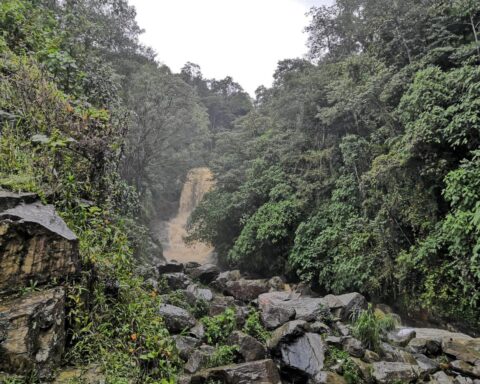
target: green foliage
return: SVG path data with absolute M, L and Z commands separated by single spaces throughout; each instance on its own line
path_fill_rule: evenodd
M 251 308 L 250 312 L 245 322 L 243 329 L 245 333 L 255 338 L 264 344 L 270 337 L 270 333 L 266 330 L 261 321 L 260 317 L 260 313 L 255 309 Z
M 396 325 L 395 321 L 392 316 L 374 311 L 370 304 L 368 309 L 361 312 L 353 319 L 353 335 L 363 343 L 368 348 L 374 350 L 378 350 L 380 343 L 382 334 L 394 329 Z
M 223 313 L 213 317 L 205 317 L 201 319 L 205 329 L 205 336 L 209 344 L 214 345 L 220 344 L 226 341 L 227 339 L 236 328 L 236 318 L 235 311 L 231 308 L 227 308 Z
M 325 364 L 328 368 L 341 363 L 342 371 L 342 375 L 345 380 L 348 384 L 357 384 L 365 382 L 361 379 L 361 374 L 357 366 L 351 359 L 348 353 L 342 350 L 332 346 L 327 351 Z
M 231 364 L 235 362 L 235 359 L 239 349 L 238 345 L 219 345 L 215 350 L 212 355 L 211 355 L 207 364 L 207 368 L 212 367 L 217 367 Z

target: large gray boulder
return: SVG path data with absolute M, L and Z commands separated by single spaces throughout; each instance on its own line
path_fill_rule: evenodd
M 171 273 L 183 273 L 184 271 L 184 264 L 180 263 L 175 260 L 170 260 L 172 261 L 162 261 L 157 264 L 158 273 L 160 274 Z
M 283 369 L 290 371 L 298 371 L 312 377 L 321 372 L 324 367 L 325 353 L 327 348 L 326 344 L 322 339 L 320 335 L 312 333 L 307 333 L 288 344 L 281 344 L 280 348 L 281 364 Z
M 208 284 L 212 282 L 212 281 L 216 279 L 220 272 L 219 268 L 216 265 L 212 264 L 205 264 L 193 269 L 189 272 L 191 277 L 196 280 L 198 280 L 202 283 L 204 284 Z
M 20 205 L 0 213 L 0 291 L 13 291 L 34 281 L 40 284 L 46 283 L 56 279 L 64 279 L 78 271 L 78 240 L 74 233 L 70 230 L 62 219 L 57 215 L 53 206 L 47 206 L 40 203 Z
M 22 204 L 30 204 L 35 203 L 38 199 L 38 195 L 34 193 L 24 192 L 13 192 L 1 189 L 0 190 L 0 212 L 10 209 Z
M 367 309 L 367 302 L 364 296 L 358 293 L 354 292 L 353 293 L 349 293 L 337 296 L 336 297 L 343 305 L 341 308 L 340 317 L 345 321 L 349 320 L 363 310 Z
M 202 288 L 196 284 L 192 284 L 187 287 L 187 293 L 194 297 L 196 301 L 197 300 L 203 300 L 207 302 L 211 302 L 213 299 L 213 294 L 211 290 L 207 288 Z
M 191 384 L 203 384 L 209 382 L 218 382 L 224 384 L 281 384 L 280 374 L 274 362 L 269 359 L 257 361 L 214 368 L 200 372 L 192 376 L 191 380 Z
M 237 345 L 239 348 L 238 352 L 246 362 L 247 362 L 265 359 L 266 355 L 266 348 L 257 340 L 251 336 L 239 331 L 234 331 L 228 340 L 228 345 Z
M 419 369 L 417 365 L 415 365 L 399 362 L 376 362 L 372 364 L 373 369 L 372 374 L 377 383 L 382 384 L 391 384 L 400 382 L 403 383 L 409 383 L 415 381 L 419 376 Z
M 466 338 L 462 338 L 444 337 L 442 341 L 442 348 L 444 353 L 448 355 L 452 356 L 459 360 L 475 365 L 480 365 L 480 339 Z
M 168 286 L 171 290 L 182 290 L 188 287 L 192 282 L 189 277 L 185 274 L 181 272 L 177 272 L 175 273 L 167 273 L 163 274 L 163 278 L 164 278 Z
M 307 326 L 307 322 L 303 320 L 295 320 L 287 323 L 283 325 L 274 331 L 267 343 L 268 348 L 272 350 L 276 350 L 278 346 L 282 343 L 288 343 L 301 336 L 305 333 L 305 329 Z
M 65 346 L 65 293 L 63 287 L 50 290 L 32 293 L 0 304 L 0 370 L 10 373 L 25 374 L 33 370 L 37 371 L 40 379 L 49 379 L 54 369 L 60 362 Z
M 182 308 L 167 304 L 162 304 L 159 309 L 159 315 L 164 319 L 167 329 L 172 333 L 179 333 L 184 330 L 192 328 L 196 323 L 194 316 L 189 313 L 189 312 Z
M 464 361 L 460 360 L 455 360 L 450 363 L 450 368 L 455 371 L 465 375 L 476 379 L 480 379 L 480 364 L 476 366 L 470 364 Z
M 229 281 L 226 283 L 225 292 L 229 295 L 233 296 L 235 299 L 247 302 L 256 299 L 261 294 L 269 291 L 268 281 L 264 279 L 251 280 L 243 279 L 233 281 Z
M 187 362 L 184 367 L 185 372 L 192 374 L 207 366 L 210 359 L 215 350 L 213 347 L 207 345 L 203 345 L 199 348 L 194 350 L 191 354 Z
M 199 346 L 201 345 L 201 341 L 199 339 L 192 337 L 180 335 L 173 335 L 173 339 L 180 356 L 183 360 L 187 361 L 192 352 Z

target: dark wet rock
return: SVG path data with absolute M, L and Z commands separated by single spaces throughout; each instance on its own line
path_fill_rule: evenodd
M 301 336 L 304 335 L 307 322 L 300 320 L 295 320 L 287 323 L 283 325 L 274 331 L 271 336 L 267 343 L 268 349 L 275 350 L 281 343 L 288 343 Z
M 442 350 L 441 345 L 441 341 L 433 339 L 423 338 L 414 338 L 407 344 L 406 350 L 412 353 L 417 354 L 426 354 L 431 356 L 435 356 L 440 354 Z
M 46 206 L 39 203 L 20 205 L 0 213 L 0 291 L 12 291 L 33 281 L 40 284 L 49 282 L 55 279 L 63 279 L 76 273 L 78 269 L 78 240 L 71 230 L 67 227 L 65 223 L 56 213 L 53 206 Z
M 322 371 L 324 365 L 326 346 L 326 344 L 318 334 L 311 333 L 307 333 L 288 344 L 281 344 L 280 348 L 281 362 L 282 368 L 293 371 L 299 371 L 313 377 Z
M 455 360 L 450 363 L 450 367 L 451 369 L 464 375 L 466 375 L 476 379 L 480 379 L 480 365 L 475 366 L 461 360 Z
M 454 384 L 454 381 L 452 377 L 448 376 L 445 372 L 441 371 L 439 371 L 431 376 L 431 380 L 430 383 L 433 384 Z
M 179 335 L 175 335 L 173 338 L 180 356 L 183 360 L 187 361 L 190 355 L 193 351 L 196 348 L 202 343 L 199 339 L 192 337 Z
M 240 280 L 242 276 L 239 270 L 231 270 L 233 271 L 229 271 L 221 272 L 217 277 L 210 285 L 212 287 L 216 289 L 221 292 L 225 291 L 227 284 L 227 282 Z
M 24 374 L 36 369 L 40 379 L 50 378 L 54 369 L 60 362 L 65 346 L 65 292 L 63 288 L 58 288 L 50 290 L 32 293 L 20 298 L 0 303 L 0 370 L 9 373 Z
M 330 335 L 331 336 L 328 336 L 324 339 L 327 344 L 338 348 L 342 348 L 345 337 L 342 337 Z
M 200 340 L 203 340 L 205 336 L 205 330 L 203 325 L 204 324 L 199 321 L 189 330 L 189 335 Z
M 208 284 L 212 282 L 212 281 L 216 279 L 220 272 L 219 268 L 216 265 L 212 264 L 205 264 L 191 270 L 190 275 L 193 279 L 198 280 L 202 283 L 204 284 Z
M 197 262 L 191 261 L 186 263 L 185 262 L 184 268 L 184 272 L 187 274 L 191 274 L 192 271 L 197 268 L 201 266 L 201 264 Z
M 337 296 L 336 295 L 337 299 L 343 303 L 343 306 L 341 310 L 341 318 L 345 321 L 349 320 L 355 315 L 367 308 L 367 302 L 364 296 L 358 293 L 354 292 L 353 293 L 349 293 Z
M 439 364 L 434 360 L 433 360 L 422 354 L 415 354 L 414 357 L 419 368 L 419 372 L 420 376 L 424 378 L 438 371 L 440 368 Z
M 235 298 L 231 296 L 215 296 L 209 307 L 209 315 L 211 316 L 215 316 L 220 314 L 224 312 L 227 308 L 231 308 L 235 306 Z
M 228 339 L 230 345 L 238 345 L 239 349 L 239 353 L 243 358 L 246 362 L 265 359 L 266 355 L 266 348 L 261 343 L 251 336 L 239 331 L 235 331 Z
M 398 362 L 376 362 L 372 364 L 372 375 L 376 381 L 381 384 L 393 383 L 398 382 L 407 383 L 415 381 L 419 376 L 419 370 L 418 366 L 410 364 Z
M 191 354 L 187 362 L 184 367 L 185 372 L 192 374 L 207 366 L 208 363 L 211 356 L 215 350 L 213 347 L 206 345 L 202 345 L 202 346 L 194 350 Z
M 412 364 L 417 364 L 412 354 L 408 352 L 396 347 L 384 342 L 380 343 L 380 349 L 381 355 L 383 359 L 389 362 L 400 362 Z
M 354 338 L 350 337 L 346 337 L 343 341 L 342 346 L 343 344 L 343 349 L 350 355 L 354 357 L 361 358 L 363 357 L 365 353 L 365 349 L 360 341 Z
M 187 287 L 187 292 L 191 294 L 196 300 L 203 300 L 207 302 L 211 302 L 213 299 L 213 294 L 211 290 L 207 288 L 202 288 L 196 284 L 192 284 Z
M 179 333 L 186 329 L 192 328 L 196 323 L 195 318 L 189 312 L 182 308 L 167 304 L 160 305 L 159 315 L 163 317 L 167 328 L 170 332 L 175 333 Z
M 188 287 L 192 282 L 189 277 L 185 274 L 181 272 L 176 272 L 178 273 L 167 273 L 163 274 L 163 278 L 164 278 L 168 286 L 171 290 L 182 290 Z
M 32 204 L 38 200 L 38 195 L 34 193 L 13 192 L 1 189 L 0 190 L 0 212 L 13 208 L 21 204 Z
M 480 365 L 480 339 L 456 338 L 447 337 L 442 340 L 442 348 L 444 353 L 451 356 L 455 357 L 456 359 L 460 360 L 476 365 Z
M 401 329 L 396 329 L 388 333 L 387 336 L 388 341 L 393 344 L 401 347 L 405 347 L 410 341 L 416 337 L 416 332 L 414 329 L 410 328 L 403 328 Z
M 371 363 L 380 361 L 380 356 L 375 352 L 367 349 L 363 357 L 363 360 L 368 363 Z
M 277 368 L 275 364 L 272 360 L 269 359 L 263 360 L 214 368 L 200 372 L 192 376 L 191 383 L 194 384 L 204 384 L 208 382 L 218 382 L 224 384 L 281 384 L 280 376 Z
M 233 281 L 227 281 L 225 291 L 236 299 L 247 302 L 256 299 L 260 295 L 264 293 L 268 292 L 269 289 L 267 281 L 263 279 L 251 280 L 243 279 Z
M 368 383 L 372 382 L 372 365 L 368 363 L 367 363 L 360 359 L 355 357 L 351 357 L 351 360 L 355 365 L 357 369 L 364 381 Z
M 158 273 L 162 275 L 162 274 L 171 273 L 183 273 L 184 271 L 184 265 L 174 260 L 170 260 L 172 261 L 161 261 L 157 266 Z
M 313 378 L 309 381 L 309 384 L 345 384 L 347 383 L 345 379 L 343 377 L 336 373 L 327 371 L 323 371 L 321 372 L 320 372 Z

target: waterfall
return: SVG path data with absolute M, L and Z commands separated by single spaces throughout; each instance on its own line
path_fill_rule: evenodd
M 200 202 L 204 196 L 214 185 L 213 173 L 207 168 L 196 168 L 189 171 L 181 193 L 179 208 L 177 215 L 167 223 L 166 229 L 167 233 L 167 242 L 164 246 L 164 255 L 167 260 L 176 260 L 180 262 L 196 261 L 202 264 L 209 262 L 213 251 L 213 248 L 205 244 L 197 242 L 192 244 L 187 245 L 184 240 L 187 233 L 186 226 L 190 215 Z

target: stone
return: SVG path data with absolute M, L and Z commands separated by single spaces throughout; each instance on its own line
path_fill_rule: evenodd
M 476 365 L 480 365 L 480 339 L 466 338 L 455 338 L 447 337 L 442 339 L 442 348 L 444 353 L 448 355 L 452 356 L 459 360 L 462 360 L 471 364 Z
M 327 371 L 321 371 L 312 379 L 309 382 L 309 384 L 345 384 L 347 383 L 345 379 L 343 377 L 336 373 Z
M 208 363 L 211 356 L 215 350 L 213 347 L 207 345 L 203 345 L 199 348 L 194 350 L 191 354 L 187 362 L 184 367 L 185 372 L 192 374 L 196 372 L 205 367 Z
M 270 291 L 281 291 L 285 289 L 285 283 L 282 278 L 278 276 L 275 276 L 268 280 L 268 285 L 270 289 Z
M 213 299 L 213 294 L 211 290 L 207 288 L 202 288 L 196 284 L 190 284 L 187 288 L 187 292 L 191 294 L 196 300 L 203 300 L 207 302 L 211 302 Z
M 198 339 L 193 337 L 178 335 L 173 335 L 173 339 L 180 356 L 183 360 L 187 361 L 189 357 L 193 350 L 201 344 L 201 341 Z
M 398 382 L 407 383 L 415 381 L 419 376 L 419 368 L 415 365 L 399 362 L 387 362 L 383 361 L 381 362 L 376 362 L 372 364 L 372 375 L 378 384 L 382 384 L 393 383 Z
M 171 290 L 182 290 L 187 288 L 192 282 L 188 276 L 182 272 L 177 272 L 175 273 L 166 273 L 162 275 L 166 282 L 168 286 Z
M 185 262 L 184 268 L 184 272 L 188 274 L 189 274 L 195 269 L 201 266 L 201 264 L 197 262 L 191 261 L 186 263 Z
M 342 348 L 343 346 L 344 337 L 334 336 L 330 335 L 332 336 L 328 336 L 324 339 L 327 344 L 333 346 L 337 348 Z
M 412 354 L 387 343 L 383 342 L 380 345 L 380 351 L 382 356 L 384 360 L 391 362 L 401 362 L 411 364 L 416 364 L 416 360 Z
M 380 356 L 375 352 L 367 349 L 366 351 L 365 349 L 365 353 L 363 357 L 363 360 L 368 363 L 371 363 L 380 361 Z
M 78 271 L 78 239 L 61 218 L 57 215 L 53 206 L 46 206 L 39 203 L 20 205 L 5 211 L 0 214 L 0 271 L 0 291 L 13 291 L 34 281 L 40 284 L 47 283 L 55 279 L 64 279 Z
M 367 302 L 364 296 L 358 293 L 354 292 L 353 293 L 349 293 L 337 296 L 337 298 L 343 305 L 340 316 L 345 321 L 349 320 L 363 310 L 367 309 Z
M 453 379 L 453 383 L 456 384 L 474 384 L 474 380 L 468 377 L 461 376 L 457 376 Z
M 94 365 L 80 368 L 66 368 L 61 370 L 52 384 L 69 384 L 76 383 L 101 384 L 106 384 L 106 378 L 99 366 Z
M 410 352 L 416 354 L 426 354 L 431 356 L 435 356 L 440 354 L 442 350 L 441 345 L 441 341 L 432 339 L 424 338 L 413 338 L 408 344 L 406 349 Z
M 267 347 L 272 350 L 274 350 L 282 343 L 287 343 L 301 336 L 305 333 L 305 327 L 307 326 L 307 322 L 300 320 L 295 320 L 287 323 L 283 325 L 274 331 L 270 338 L 267 342 Z
M 38 200 L 38 195 L 34 193 L 14 192 L 8 191 L 0 188 L 0 212 L 13 208 L 21 204 L 32 204 Z
M 281 384 L 280 374 L 274 362 L 269 359 L 257 361 L 230 365 L 222 367 L 218 367 L 203 371 L 192 376 L 191 384 L 203 384 L 207 382 L 217 382 L 225 384 Z
M 280 348 L 281 362 L 282 367 L 288 370 L 299 371 L 306 374 L 311 377 L 315 376 L 323 370 L 326 350 L 326 344 L 318 334 L 311 333 L 307 333 L 288 344 L 281 344 Z
M 388 332 L 387 337 L 388 341 L 393 344 L 401 347 L 405 347 L 410 341 L 416 337 L 416 332 L 414 329 L 410 328 L 404 328 L 400 329 L 396 329 L 392 331 Z
M 159 274 L 162 275 L 168 273 L 183 273 L 184 271 L 184 265 L 174 260 L 170 260 L 172 261 L 161 261 L 161 262 L 157 264 L 157 269 Z
M 25 296 L 0 303 L 0 369 L 8 373 L 23 374 L 35 369 L 41 379 L 49 378 L 54 369 L 60 362 L 65 346 L 65 292 L 63 287 L 44 291 L 31 293 Z
M 177 380 L 176 384 L 190 384 L 191 382 L 191 375 L 181 374 L 177 379 Z
M 372 365 L 365 362 L 360 359 L 355 357 L 351 357 L 351 361 L 354 363 L 361 375 L 365 382 L 367 382 L 367 383 L 372 381 Z
M 341 322 L 338 321 L 334 323 L 334 328 L 340 335 L 345 336 L 349 336 L 351 333 L 350 328 L 346 325 Z
M 233 271 L 229 271 L 221 272 L 217 277 L 210 285 L 211 286 L 216 289 L 222 292 L 226 289 L 226 286 L 227 282 L 232 281 L 236 281 L 241 279 L 241 274 L 239 270 L 231 270 Z
M 434 360 L 433 360 L 422 354 L 415 354 L 414 357 L 418 366 L 420 370 L 419 372 L 420 376 L 424 378 L 436 372 L 440 369 L 440 365 Z
M 480 379 L 480 365 L 476 366 L 474 366 L 464 361 L 460 360 L 455 360 L 450 363 L 450 368 L 455 371 L 460 373 L 471 377 L 476 379 Z
M 205 336 L 205 331 L 203 323 L 201 323 L 200 321 L 196 323 L 194 327 L 192 327 L 189 331 L 189 335 L 199 340 L 203 340 Z
M 228 308 L 234 307 L 235 305 L 235 298 L 231 296 L 215 296 L 209 307 L 209 314 L 210 316 L 214 316 L 218 315 L 222 313 Z
M 357 339 L 351 337 L 348 337 L 344 338 L 343 343 L 342 343 L 344 351 L 345 351 L 350 354 L 349 355 L 354 357 L 361 358 L 363 357 L 365 352 L 365 348 L 363 347 L 361 342 Z
M 309 323 L 308 326 L 308 331 L 313 333 L 324 334 L 329 334 L 331 333 L 331 329 L 324 323 L 320 321 L 315 321 L 317 322 Z
M 189 312 L 182 308 L 167 304 L 162 304 L 159 309 L 159 315 L 163 317 L 167 328 L 170 332 L 175 333 L 179 333 L 184 330 L 189 329 L 195 326 L 196 322 L 195 318 Z
M 234 331 L 228 340 L 230 345 L 238 345 L 239 349 L 239 353 L 243 358 L 247 362 L 265 359 L 266 355 L 266 348 L 261 343 L 251 336 L 239 331 Z
M 452 340 L 473 340 L 470 336 L 461 333 L 451 332 L 446 330 L 433 328 L 412 328 L 416 333 L 416 337 L 409 342 L 406 349 L 412 353 L 426 354 L 430 356 L 435 356 L 442 353 L 442 342 Z
M 191 270 L 190 275 L 193 279 L 198 280 L 202 283 L 204 284 L 208 284 L 210 283 L 217 278 L 220 272 L 219 268 L 216 265 L 212 264 L 205 264 Z
M 432 375 L 430 383 L 433 384 L 453 384 L 453 378 L 449 376 L 444 372 L 443 371 L 439 371 Z
M 243 278 L 235 281 L 227 281 L 225 289 L 226 293 L 234 297 L 235 299 L 247 302 L 256 299 L 260 295 L 269 291 L 268 282 L 264 279 L 248 280 Z

